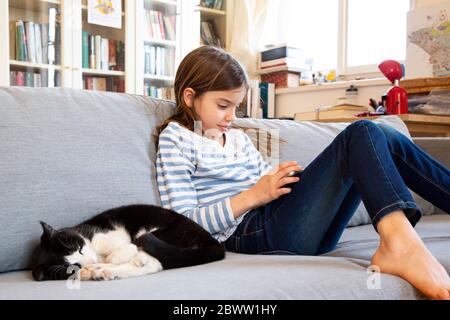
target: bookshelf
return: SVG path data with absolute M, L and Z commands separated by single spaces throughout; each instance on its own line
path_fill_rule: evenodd
M 121 91 L 136 94 L 146 94 L 161 98 L 172 99 L 172 91 L 176 70 L 181 60 L 187 53 L 201 45 L 201 22 L 214 23 L 218 36 L 226 50 L 229 46 L 227 26 L 232 18 L 231 12 L 234 0 L 223 0 L 222 8 L 208 8 L 201 5 L 201 0 L 122 0 L 122 25 L 120 29 L 87 23 L 88 0 L 0 0 L 0 43 L 7 45 L 0 46 L 0 64 L 5 67 L 0 68 L 0 86 L 16 85 L 15 79 L 10 72 L 34 73 L 45 75 L 40 81 L 41 86 L 60 86 L 78 89 L 87 88 L 87 79 L 104 78 L 107 83 L 121 82 Z M 51 62 L 41 59 L 29 60 L 16 55 L 15 30 L 10 32 L 10 25 L 16 21 L 33 22 L 41 26 L 48 23 L 51 18 L 55 21 L 55 53 L 55 59 Z M 117 67 L 117 51 L 115 63 L 108 60 L 106 67 L 91 64 L 91 39 L 88 35 L 105 39 L 123 43 L 124 51 L 120 67 Z M 149 56 L 157 60 L 157 54 L 160 60 L 165 62 L 156 68 L 153 61 L 151 66 Z M 163 31 L 152 31 L 162 21 Z M 119 91 L 117 86 L 108 90 Z M 105 90 L 104 82 L 99 89 Z

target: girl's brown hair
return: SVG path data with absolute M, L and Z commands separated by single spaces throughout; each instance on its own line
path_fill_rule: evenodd
M 225 91 L 239 88 L 243 86 L 248 89 L 248 77 L 241 64 L 228 53 L 222 49 L 210 46 L 201 46 L 188 54 L 182 61 L 179 66 L 176 74 L 174 86 L 176 105 L 175 113 L 163 122 L 157 128 L 157 142 L 161 132 L 165 129 L 170 122 L 174 121 L 194 132 L 194 121 L 197 120 L 194 108 L 189 108 L 186 104 L 184 98 L 184 92 L 186 88 L 190 88 L 194 90 L 195 94 L 194 98 L 198 98 L 208 91 Z

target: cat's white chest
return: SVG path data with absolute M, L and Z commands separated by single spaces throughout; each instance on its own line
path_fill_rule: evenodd
M 97 255 L 106 256 L 121 247 L 131 243 L 131 238 L 127 231 L 123 227 L 119 227 L 114 230 L 103 233 L 99 233 L 95 234 L 91 241 L 91 248 Z

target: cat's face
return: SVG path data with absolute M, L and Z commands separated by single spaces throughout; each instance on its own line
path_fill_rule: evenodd
M 51 226 L 41 221 L 43 232 L 41 237 L 40 250 L 37 265 L 32 272 L 36 280 L 62 279 L 66 279 L 72 274 L 74 270 L 78 269 L 86 265 L 97 263 L 97 256 L 94 251 L 90 248 L 90 243 L 79 234 L 69 229 L 54 230 Z

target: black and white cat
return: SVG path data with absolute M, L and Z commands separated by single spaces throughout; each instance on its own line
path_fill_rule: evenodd
M 186 217 L 173 211 L 150 205 L 131 205 L 108 210 L 74 227 L 55 230 L 46 223 L 41 222 L 43 233 L 41 237 L 41 242 L 37 249 L 31 273 L 36 281 L 50 280 L 62 280 L 67 279 L 75 272 L 79 272 L 80 280 L 109 280 L 150 274 L 166 269 L 190 266 L 207 263 L 223 259 L 225 255 L 222 245 L 200 226 Z

